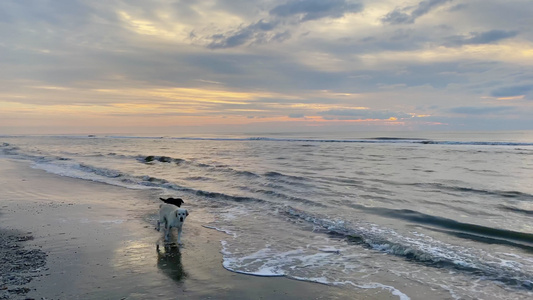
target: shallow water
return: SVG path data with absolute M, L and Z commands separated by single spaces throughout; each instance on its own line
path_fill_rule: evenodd
M 0 155 L 31 161 L 34 167 L 57 174 L 137 189 L 160 189 L 162 195 L 183 197 L 188 207 L 209 209 L 216 219 L 205 226 L 225 232 L 228 237 L 222 242 L 225 268 L 240 273 L 267 276 L 282 276 L 335 285 L 385 289 L 402 299 L 422 299 L 421 291 L 426 291 L 429 298 L 484 299 L 525 299 L 533 297 L 533 171 L 533 134 L 529 132 L 507 133 L 395 133 L 339 135 L 313 134 L 299 135 L 167 137 L 75 137 L 71 136 L 21 137 L 0 137 Z

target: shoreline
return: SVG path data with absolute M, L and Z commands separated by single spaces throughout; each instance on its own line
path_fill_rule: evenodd
M 394 295 L 380 289 L 353 289 L 280 277 L 263 277 L 240 274 L 225 270 L 222 264 L 221 241 L 225 234 L 203 226 L 213 217 L 199 206 L 194 208 L 184 227 L 181 247 L 162 247 L 158 253 L 155 246 L 160 242 L 162 234 L 154 229 L 153 223 L 159 203 L 160 190 L 132 190 L 120 187 L 50 174 L 33 168 L 23 162 L 0 158 L 0 173 L 10 175 L 0 178 L 0 186 L 4 187 L 0 197 L 2 205 L 0 211 L 1 229 L 31 234 L 33 238 L 21 242 L 22 248 L 29 251 L 36 249 L 46 254 L 46 264 L 36 271 L 32 280 L 19 287 L 28 293 L 9 295 L 8 299 L 162 299 L 184 298 L 189 299 L 371 299 L 398 299 Z

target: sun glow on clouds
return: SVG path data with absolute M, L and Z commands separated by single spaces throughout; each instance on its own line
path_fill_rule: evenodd
M 153 99 L 153 102 L 157 102 L 157 99 L 175 100 L 181 103 L 186 103 L 193 104 L 198 103 L 225 104 L 244 105 L 249 104 L 255 100 L 262 98 L 270 98 L 275 96 L 278 94 L 266 92 L 247 92 L 223 90 L 218 90 L 195 88 L 154 88 L 150 89 L 97 89 L 96 91 L 104 94 L 117 95 L 126 95 L 137 98 L 142 98 Z
M 525 98 L 525 95 L 518 95 L 518 96 L 502 97 L 495 98 L 498 100 L 520 100 Z
M 457 123 L 480 129 L 511 126 L 505 120 L 518 117 L 517 128 L 533 128 L 531 120 L 533 92 L 533 43 L 530 22 L 533 4 L 526 1 L 471 0 L 467 3 L 451 0 L 345 0 L 331 1 L 309 0 L 199 1 L 179 0 L 94 2 L 86 0 L 42 2 L 0 1 L 4 39 L 0 44 L 0 68 L 0 135 L 5 126 L 37 120 L 35 128 L 52 124 L 98 126 L 162 126 L 275 123 L 326 126 L 330 124 L 382 124 L 401 127 L 416 123 L 432 125 L 448 123 L 450 130 L 463 129 Z M 511 107 L 489 115 L 484 107 Z M 465 107 L 472 108 L 460 114 L 449 113 Z
M 466 60 L 484 60 L 489 57 L 499 61 L 519 64 L 524 65 L 533 65 L 533 45 L 529 43 L 513 43 L 509 44 L 495 44 L 473 45 L 467 45 L 457 48 L 450 48 L 442 46 L 434 48 L 424 49 L 405 52 L 385 51 L 376 53 L 359 55 L 359 57 L 364 64 L 368 66 L 381 67 L 388 67 L 392 63 L 411 63 L 414 61 L 426 63 L 451 62 L 460 58 Z
M 118 15 L 128 29 L 140 35 L 145 35 L 154 36 L 158 38 L 165 39 L 183 39 L 187 37 L 187 27 L 175 22 L 171 23 L 171 25 L 163 24 L 157 24 L 149 20 L 145 20 L 136 18 L 124 11 L 119 11 Z
M 52 86 L 32 86 L 31 88 L 39 89 L 52 90 L 66 90 L 70 89 L 68 87 Z
M 194 4 L 190 4 L 191 14 L 198 15 L 197 19 L 191 18 L 188 21 L 183 18 L 178 18 L 171 13 L 163 8 L 152 12 L 156 18 L 150 19 L 146 17 L 138 17 L 136 13 L 122 10 L 117 12 L 117 15 L 122 22 L 123 26 L 137 34 L 150 36 L 164 40 L 187 41 L 194 37 L 194 32 L 202 32 L 206 35 L 215 34 L 225 28 L 238 27 L 247 21 L 240 17 L 230 13 L 214 10 L 215 2 L 202 1 Z M 196 20 L 214 20 L 207 26 L 203 23 Z
M 22 114 L 29 119 L 53 119 L 50 124 L 60 125 L 62 116 L 69 115 L 64 125 L 77 117 L 77 125 L 89 124 L 98 120 L 99 124 L 112 127 L 131 125 L 152 127 L 165 126 L 242 125 L 254 123 L 270 123 L 302 124 L 313 126 L 321 126 L 329 124 L 354 124 L 359 123 L 396 125 L 403 126 L 404 121 L 393 116 L 380 119 L 363 117 L 356 119 L 325 118 L 319 114 L 325 111 L 370 111 L 370 107 L 353 105 L 353 100 L 364 99 L 366 95 L 329 90 L 307 91 L 299 93 L 276 93 L 264 91 L 252 91 L 225 89 L 219 85 L 215 88 L 154 87 L 136 88 L 117 88 L 97 89 L 39 85 L 33 83 L 27 86 L 41 91 L 27 103 L 17 100 L 17 95 L 0 94 L 0 99 L 10 95 L 10 102 L 0 102 L 3 110 L 0 116 L 12 113 Z M 49 99 L 54 99 L 54 103 L 48 103 L 38 100 L 44 96 Z M 318 100 L 309 102 L 310 99 L 330 99 L 331 103 L 325 103 Z M 293 111 L 303 117 L 289 117 Z M 113 118 L 120 118 L 119 126 Z

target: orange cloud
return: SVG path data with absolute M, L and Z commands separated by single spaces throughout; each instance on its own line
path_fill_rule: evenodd
M 525 95 L 520 95 L 516 96 L 506 97 L 500 97 L 496 99 L 498 100 L 515 100 L 524 99 Z

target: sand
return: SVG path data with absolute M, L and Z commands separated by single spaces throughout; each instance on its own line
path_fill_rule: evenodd
M 164 247 L 161 240 L 162 234 L 154 230 L 154 222 L 159 202 L 160 190 L 134 190 L 93 182 L 58 176 L 34 169 L 24 162 L 0 158 L 0 257 L 4 262 L 0 279 L 0 299 L 399 299 L 386 291 L 355 289 L 294 280 L 282 277 L 268 278 L 233 273 L 223 268 L 220 241 L 225 234 L 202 226 L 209 223 L 211 217 L 207 212 L 197 209 L 188 217 L 183 231 L 182 246 Z M 162 244 L 158 252 L 156 244 Z

